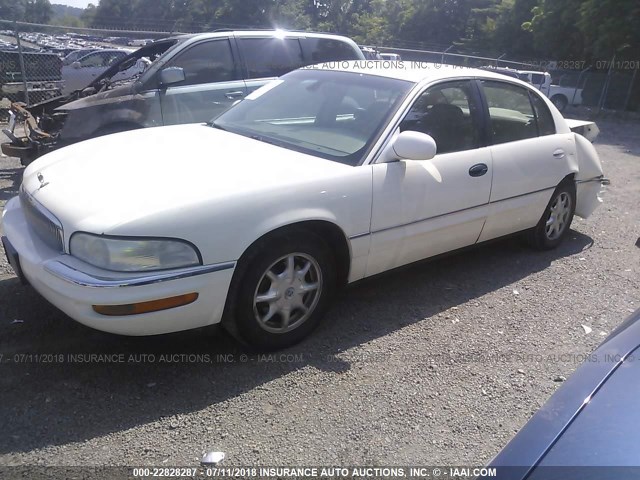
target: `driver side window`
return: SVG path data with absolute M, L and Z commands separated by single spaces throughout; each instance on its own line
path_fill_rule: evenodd
M 167 67 L 180 67 L 184 69 L 185 79 L 182 83 L 173 84 L 172 87 L 181 86 L 205 84 L 237 80 L 239 78 L 236 74 L 234 60 L 228 39 L 221 39 L 199 43 L 190 47 L 185 51 L 180 54 L 174 59 L 170 61 Z
M 477 148 L 480 142 L 480 132 L 476 119 L 479 111 L 473 91 L 471 82 L 466 80 L 439 84 L 429 88 L 419 96 L 400 125 L 400 131 L 416 131 L 428 134 L 435 139 L 438 154 L 462 151 Z

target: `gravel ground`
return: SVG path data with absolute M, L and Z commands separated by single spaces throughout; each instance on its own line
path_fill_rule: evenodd
M 504 240 L 460 254 L 403 269 L 353 286 L 339 299 L 318 331 L 302 345 L 270 357 L 258 357 L 242 350 L 223 331 L 201 330 L 151 338 L 125 338 L 97 332 L 75 323 L 28 288 L 21 286 L 2 257 L 0 261 L 0 421 L 0 465 L 196 465 L 205 449 L 226 451 L 226 465 L 481 465 L 490 460 L 600 341 L 640 303 L 640 250 L 634 245 L 640 233 L 640 124 L 603 122 L 597 148 L 612 183 L 603 206 L 587 221 L 576 219 L 569 239 L 556 252 L 532 252 L 517 239 Z M 1 158 L 0 163 L 0 206 L 16 193 L 22 172 L 16 159 Z M 117 356 L 91 360 L 90 354 Z

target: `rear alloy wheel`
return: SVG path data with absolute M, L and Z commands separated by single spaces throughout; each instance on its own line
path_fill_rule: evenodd
M 550 215 L 545 224 L 545 233 L 548 240 L 553 241 L 561 237 L 568 227 L 569 221 L 572 214 L 572 200 L 567 192 L 561 192 L 556 198 L 550 209 Z
M 324 314 L 335 289 L 336 281 L 336 272 L 334 259 L 327 245 L 315 235 L 302 231 L 295 231 L 283 236 L 275 237 L 262 246 L 250 262 L 242 278 L 237 294 L 232 333 L 253 347 L 263 350 L 272 350 L 287 347 L 300 341 L 316 327 Z
M 541 249 L 551 249 L 557 247 L 568 233 L 573 219 L 575 208 L 575 185 L 570 181 L 565 181 L 557 187 L 545 211 L 536 227 L 529 232 L 529 242 L 534 248 Z

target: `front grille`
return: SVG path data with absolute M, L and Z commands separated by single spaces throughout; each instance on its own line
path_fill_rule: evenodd
M 54 250 L 60 252 L 64 252 L 63 239 L 63 232 L 60 224 L 52 220 L 53 216 L 49 213 L 32 199 L 30 195 L 23 190 L 20 191 L 20 202 L 26 218 L 29 225 L 36 235 L 47 245 Z

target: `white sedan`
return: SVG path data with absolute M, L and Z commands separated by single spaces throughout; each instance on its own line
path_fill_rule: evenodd
M 490 72 L 457 68 L 383 69 L 352 62 L 340 69 L 310 68 L 294 71 L 258 90 L 210 123 L 146 129 L 102 137 L 57 150 L 32 163 L 25 171 L 19 197 L 9 200 L 3 213 L 4 247 L 15 272 L 47 299 L 77 321 L 97 329 L 127 335 L 160 334 L 220 323 L 241 340 L 261 349 L 282 348 L 303 339 L 318 324 L 338 287 L 412 262 L 516 232 L 525 232 L 534 248 L 553 249 L 567 236 L 574 214 L 587 218 L 599 204 L 603 173 L 595 148 L 586 138 L 574 132 L 552 103 L 531 85 Z

